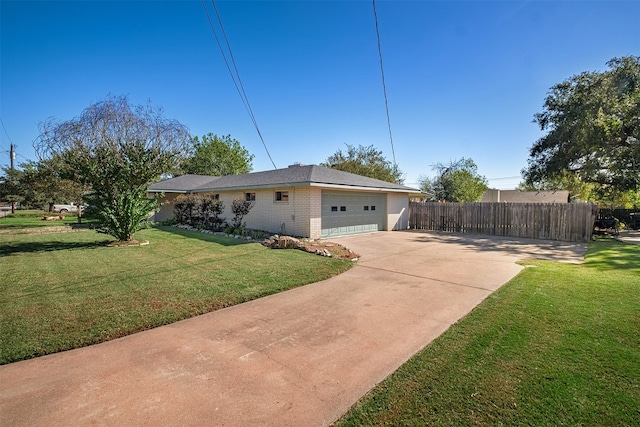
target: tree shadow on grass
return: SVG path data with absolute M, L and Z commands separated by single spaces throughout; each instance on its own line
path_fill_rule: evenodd
M 0 256 L 8 256 L 21 253 L 33 253 L 62 250 L 85 249 L 90 249 L 104 247 L 110 242 L 106 241 L 78 242 L 45 241 L 47 242 L 21 242 L 7 243 L 0 246 Z
M 220 235 L 205 233 L 199 231 L 182 229 L 177 227 L 169 226 L 157 226 L 156 228 L 161 231 L 178 235 L 189 238 L 193 238 L 198 240 L 216 243 L 225 246 L 234 246 L 255 243 L 255 241 L 248 241 Z
M 640 245 L 619 242 L 614 240 L 604 239 L 593 242 L 585 261 L 585 266 L 596 268 L 600 270 L 619 270 L 636 271 L 640 272 Z

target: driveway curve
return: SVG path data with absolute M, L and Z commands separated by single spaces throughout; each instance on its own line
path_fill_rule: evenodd
M 362 256 L 354 268 L 334 278 L 102 344 L 6 365 L 0 367 L 0 426 L 124 425 L 150 426 L 173 425 L 246 426 L 324 426 L 333 422 L 364 394 L 521 270 L 516 261 L 528 258 L 581 262 L 588 245 L 449 234 L 405 232 L 382 232 L 336 239 Z

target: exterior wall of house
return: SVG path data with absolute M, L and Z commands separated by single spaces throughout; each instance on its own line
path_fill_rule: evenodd
M 236 199 L 245 200 L 245 193 L 255 193 L 255 201 L 252 208 L 244 219 L 250 229 L 262 230 L 274 233 L 284 233 L 288 235 L 320 238 L 320 219 L 321 189 L 312 187 L 285 187 L 280 188 L 211 192 L 219 195 L 219 199 L 224 203 L 224 210 L 221 216 L 230 224 L 234 218 L 231 210 L 232 202 Z M 167 193 L 161 201 L 162 205 L 159 211 L 155 212 L 152 219 L 159 222 L 174 216 L 173 203 L 179 194 L 173 193 Z M 275 191 L 288 191 L 289 201 L 275 201 Z
M 309 215 L 309 232 L 308 237 L 312 239 L 318 239 L 321 237 L 322 219 L 322 192 L 321 188 L 315 187 L 308 187 L 309 209 L 308 211 Z
M 408 210 L 409 198 L 406 193 L 387 193 L 387 230 L 406 230 L 408 227 Z
M 262 230 L 274 233 L 279 233 L 296 236 L 303 236 L 308 237 L 310 233 L 310 222 L 309 218 L 310 208 L 310 187 L 287 187 L 279 188 L 249 190 L 234 194 L 232 198 L 227 198 L 229 194 L 221 193 L 220 198 L 225 202 L 225 216 L 230 222 L 233 217 L 231 211 L 231 203 L 234 198 L 244 198 L 246 192 L 254 192 L 256 196 L 253 208 L 245 218 L 248 228 Z M 275 201 L 275 191 L 288 191 L 288 201 Z
M 160 200 L 161 205 L 160 209 L 153 214 L 152 219 L 153 221 L 158 222 L 171 218 L 175 216 L 173 210 L 173 202 L 179 194 L 175 193 L 165 193 L 165 197 Z
M 310 186 L 296 187 L 286 187 L 279 188 L 212 192 L 219 194 L 219 198 L 224 204 L 224 210 L 222 216 L 228 223 L 232 223 L 233 215 L 230 208 L 234 199 L 245 200 L 245 193 L 255 193 L 255 200 L 254 205 L 244 220 L 250 229 L 263 230 L 268 232 L 307 237 L 313 239 L 321 239 L 322 227 L 322 188 Z M 387 202 L 386 211 L 386 230 L 399 230 L 406 229 L 408 225 L 408 196 L 404 193 L 388 193 L 386 198 Z M 162 201 L 163 205 L 153 217 L 153 221 L 160 221 L 173 217 L 173 202 L 179 194 L 167 193 Z M 288 191 L 289 201 L 275 201 L 275 191 Z

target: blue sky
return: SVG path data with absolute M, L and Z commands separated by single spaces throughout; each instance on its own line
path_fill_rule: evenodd
M 433 176 L 431 165 L 463 157 L 472 158 L 493 188 L 514 189 L 528 157 L 528 149 L 542 134 L 531 119 L 541 109 L 549 87 L 583 71 L 605 70 L 609 58 L 640 54 L 640 1 L 376 1 L 396 162 L 405 175 L 405 184 L 416 186 L 420 176 Z M 85 108 L 109 95 L 128 95 L 131 104 L 151 103 L 164 109 L 166 115 L 187 125 L 193 135 L 229 134 L 254 154 L 254 172 L 273 168 L 228 72 L 200 1 L 0 1 L 1 26 L 0 115 L 5 128 L 0 130 L 0 165 L 9 165 L 9 142 L 17 144 L 17 163 L 36 158 L 32 145 L 39 133 L 39 124 L 51 116 L 62 121 L 79 115 Z M 318 164 L 346 145 L 374 145 L 392 159 L 381 80 L 372 1 L 217 1 L 217 6 L 258 125 L 277 168 L 295 163 Z M 210 1 L 206 1 L 210 15 L 214 12 Z

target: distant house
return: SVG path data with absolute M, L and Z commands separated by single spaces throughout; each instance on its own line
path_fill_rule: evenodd
M 483 195 L 481 202 L 493 202 L 516 203 L 569 203 L 569 191 L 560 190 L 556 191 L 529 191 L 507 190 L 486 190 Z
M 164 204 L 154 216 L 154 220 L 160 221 L 174 216 L 172 203 L 179 194 L 209 192 L 216 194 L 225 206 L 224 217 L 230 220 L 232 216 L 230 208 L 233 200 L 238 199 L 254 201 L 254 206 L 245 218 L 248 228 L 305 237 L 312 239 L 383 230 L 399 230 L 408 228 L 408 203 L 410 194 L 420 193 L 418 189 L 370 178 L 316 165 L 293 165 L 287 168 L 268 171 L 218 177 L 197 175 L 186 175 L 162 181 L 151 186 L 149 192 L 164 193 Z

